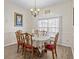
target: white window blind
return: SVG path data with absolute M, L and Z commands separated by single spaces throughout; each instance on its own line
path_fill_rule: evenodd
M 38 30 L 41 31 L 47 31 L 48 35 L 53 36 L 58 32 L 59 32 L 59 17 L 55 17 L 53 18 L 41 19 L 38 20 Z

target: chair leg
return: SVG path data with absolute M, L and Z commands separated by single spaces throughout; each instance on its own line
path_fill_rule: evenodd
M 57 58 L 57 52 L 55 47 L 55 54 Z
M 52 55 L 53 59 L 54 59 L 54 53 L 52 49 Z
M 22 56 L 24 52 L 22 47 L 21 51 L 22 49 L 21 53 L 22 51 Z
M 46 48 L 44 51 L 47 53 L 47 52 Z
M 33 59 L 33 56 L 34 52 L 32 50 L 32 59 Z
M 17 54 L 19 51 L 19 44 L 17 47 Z
M 26 51 L 24 49 L 24 59 L 26 59 Z
M 24 47 L 22 47 L 22 56 L 24 53 Z

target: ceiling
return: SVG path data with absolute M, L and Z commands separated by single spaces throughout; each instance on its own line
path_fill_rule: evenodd
M 61 3 L 69 1 L 70 0 L 36 0 L 36 7 L 38 8 L 45 8 L 51 6 L 55 4 Z M 33 8 L 35 7 L 35 0 L 8 0 L 8 1 L 18 5 L 20 6 L 28 9 Z

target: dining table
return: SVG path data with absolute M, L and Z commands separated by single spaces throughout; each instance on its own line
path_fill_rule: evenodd
M 33 36 L 32 38 L 33 42 L 33 46 L 38 48 L 38 49 L 40 53 L 39 55 L 41 55 L 45 48 L 44 44 L 45 42 L 50 43 L 50 41 L 54 40 L 49 36 Z

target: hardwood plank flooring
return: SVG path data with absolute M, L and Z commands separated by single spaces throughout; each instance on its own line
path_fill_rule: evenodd
M 21 53 L 17 53 L 16 50 L 17 52 L 17 45 L 10 45 L 12 46 L 8 46 L 4 48 L 4 59 L 24 59 Z M 72 59 L 73 59 L 73 55 L 71 49 L 71 48 L 63 46 L 58 45 L 57 48 L 57 53 L 58 57 L 54 59 Z M 52 57 L 52 53 L 49 51 L 48 50 L 46 55 L 46 53 L 41 57 L 34 57 L 34 59 L 53 59 Z M 26 59 L 29 59 L 27 56 Z

